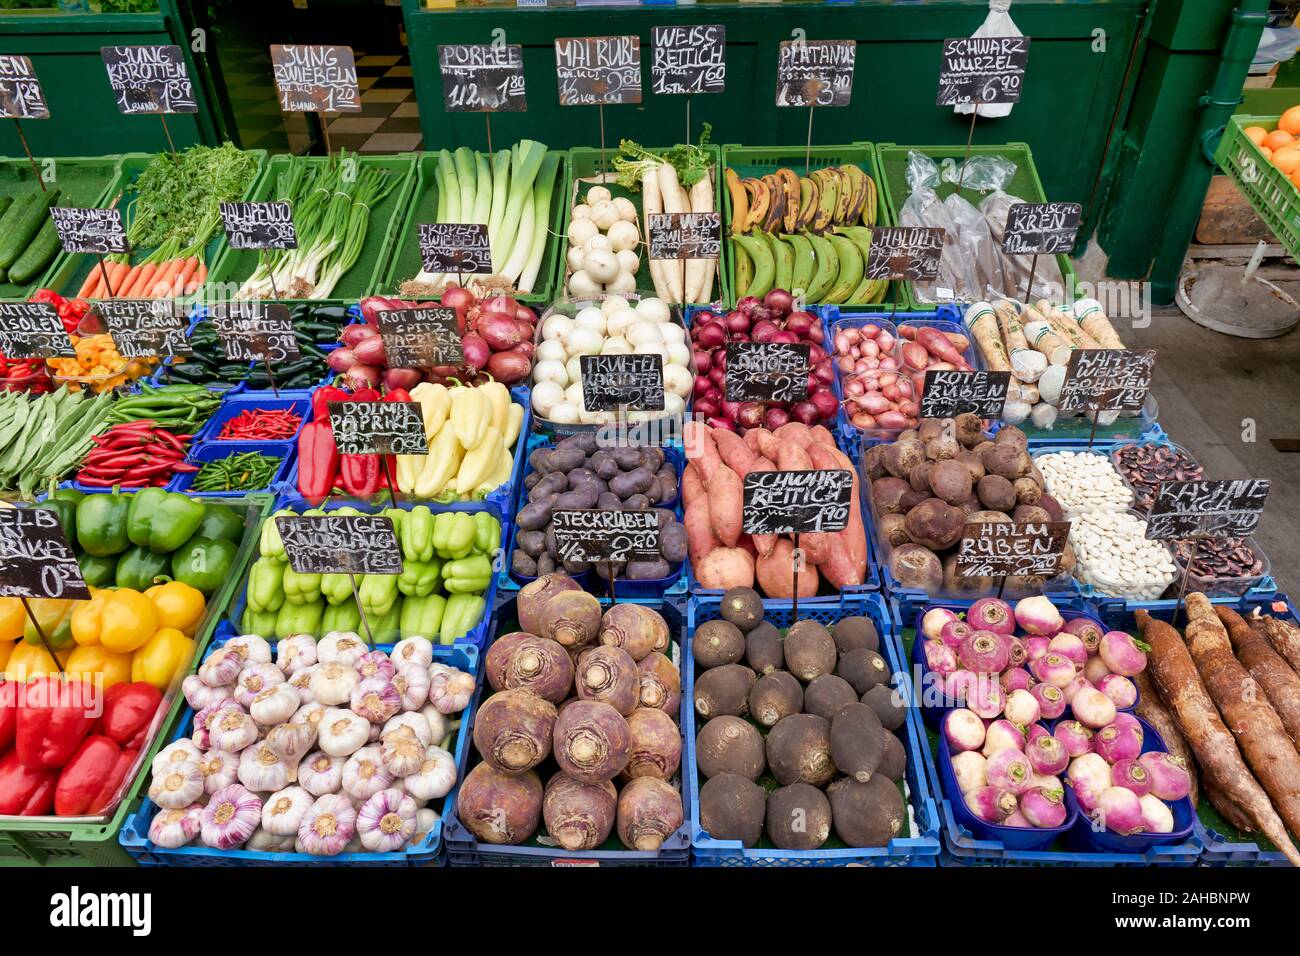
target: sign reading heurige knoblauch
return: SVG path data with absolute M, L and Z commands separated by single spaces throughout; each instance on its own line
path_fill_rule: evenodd
M 352 112 L 361 110 L 360 97 L 353 51 L 349 46 L 294 45 L 274 45 L 270 47 L 274 76 L 282 110 L 288 112 Z

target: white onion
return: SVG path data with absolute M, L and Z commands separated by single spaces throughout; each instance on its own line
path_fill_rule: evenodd
M 613 313 L 606 309 L 606 313 L 609 317 L 607 332 L 610 336 L 624 336 L 628 329 L 637 323 L 643 321 L 641 314 L 634 309 L 626 307 Z
M 668 322 L 670 318 L 670 311 L 668 305 L 660 299 L 655 297 L 649 297 L 640 301 L 636 308 L 643 318 L 653 322 Z
M 564 366 L 566 374 L 566 384 L 580 382 L 581 376 L 581 372 L 580 355 L 573 355 Z
M 665 390 L 664 401 L 664 415 L 669 416 L 682 415 L 685 411 L 685 403 L 683 398 L 674 392 L 669 390 Z
M 683 342 L 672 342 L 667 344 L 667 357 L 669 362 L 684 368 L 688 367 L 691 357 L 690 351 Z M 670 325 L 666 325 L 662 327 L 666 329 L 673 327 Z
M 636 285 L 636 280 L 635 275 L 630 272 L 623 269 L 620 261 L 619 271 L 615 279 L 606 284 L 606 290 L 616 292 L 630 292 L 635 291 Z
M 598 234 L 589 239 L 584 248 L 584 252 L 599 251 L 608 251 L 612 252 L 612 246 L 609 239 L 606 236 Z
M 620 221 L 619 210 L 610 201 L 601 201 L 592 206 L 591 221 L 602 231 L 608 230 L 616 223 Z
M 562 363 L 567 359 L 567 353 L 562 342 L 558 340 L 545 340 L 536 347 L 535 354 L 538 361 L 558 361 Z
M 664 367 L 664 384 L 665 390 L 678 396 L 684 400 L 690 395 L 694 385 L 694 376 L 686 367 L 676 364 L 669 364 Z
M 676 323 L 672 322 L 665 322 L 658 325 L 660 331 L 664 341 L 669 344 L 678 343 L 685 344 L 686 340 L 686 333 L 684 328 Z
M 560 313 L 556 313 L 550 316 L 544 321 L 542 329 L 542 336 L 544 340 L 556 340 L 562 343 L 575 326 L 572 319 Z
M 662 345 L 664 341 L 660 326 L 652 322 L 640 321 L 626 331 L 625 336 L 632 345 L 651 344 Z
M 571 274 L 568 285 L 569 292 L 576 296 L 586 296 L 598 294 L 601 290 L 601 286 L 587 273 L 583 269 Z
M 622 337 L 618 336 L 606 339 L 601 348 L 601 354 L 627 354 L 632 352 L 632 346 Z
M 599 354 L 603 336 L 591 328 L 579 328 L 575 327 L 569 334 L 565 342 L 566 348 L 570 356 L 585 354 Z
M 537 363 L 534 369 L 534 383 L 554 382 L 562 388 L 569 384 L 570 379 L 565 366 L 562 362 L 553 360 L 545 360 Z
M 566 263 L 570 272 L 577 272 L 582 268 L 582 264 L 585 253 L 582 247 L 575 246 L 571 246 L 566 255 Z
M 578 422 L 579 418 L 577 409 L 570 402 L 561 402 L 551 408 L 550 413 L 547 417 L 554 422 L 565 424 L 574 424 Z
M 608 237 L 612 249 L 616 252 L 626 250 L 634 250 L 639 243 L 640 239 L 639 231 L 634 223 L 624 220 L 618 220 L 609 228 Z
M 532 401 L 534 410 L 540 415 L 546 418 L 551 418 L 555 407 L 564 401 L 564 387 L 554 381 L 543 381 L 535 384 L 532 389 Z
M 598 234 L 599 230 L 596 223 L 588 218 L 571 220 L 567 235 L 571 244 L 581 248 L 585 248 L 590 239 Z

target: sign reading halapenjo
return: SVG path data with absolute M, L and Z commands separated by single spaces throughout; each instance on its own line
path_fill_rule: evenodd
M 220 202 L 219 208 L 226 236 L 231 247 L 235 249 L 297 249 L 298 245 L 291 204 L 286 201 L 269 201 L 265 202 Z

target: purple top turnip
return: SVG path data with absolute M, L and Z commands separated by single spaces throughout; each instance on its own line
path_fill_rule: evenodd
M 965 795 L 967 806 L 977 818 L 987 823 L 998 825 L 1004 824 L 1005 820 L 1019 809 L 1018 801 L 1015 793 L 993 786 L 987 786 Z
M 1173 831 L 1175 823 L 1171 809 L 1160 799 L 1152 794 L 1146 794 L 1139 798 L 1143 819 L 1144 831 L 1154 833 L 1169 833 Z
M 1080 638 L 1090 654 L 1095 654 L 1098 649 L 1104 630 L 1099 623 L 1089 617 L 1075 617 L 1065 623 L 1063 630 Z
M 1032 784 L 1033 770 L 1025 753 L 1012 749 L 1004 749 L 988 757 L 985 770 L 989 785 L 1009 791 L 1018 796 L 1028 790 Z
M 966 616 L 971 627 L 1010 636 L 1015 632 L 1016 620 L 1011 605 L 1001 599 L 985 597 L 975 600 Z
M 1030 692 L 1039 704 L 1040 714 L 1043 719 L 1052 720 L 1062 715 L 1065 709 L 1066 703 L 1062 690 L 1051 684 L 1040 683 L 1030 688 Z
M 1051 684 L 1064 690 L 1076 676 L 1076 668 L 1074 662 L 1067 658 L 1054 653 L 1049 652 L 1036 659 L 1031 658 L 1030 670 L 1040 682 Z
M 1063 825 L 1068 815 L 1061 790 L 1051 790 L 1036 786 L 1023 793 L 1020 800 L 1020 809 L 1026 819 L 1032 826 L 1040 828 L 1055 828 Z
M 1004 692 L 1009 695 L 1018 690 L 1030 690 L 1035 684 L 1033 677 L 1024 667 L 1011 667 L 1001 673 L 1000 684 Z
M 923 647 L 927 668 L 935 674 L 946 675 L 955 671 L 958 667 L 957 655 L 954 649 L 940 641 L 928 640 Z
M 985 757 L 990 757 L 1003 750 L 1009 750 L 1023 751 L 1026 744 L 1025 736 L 1020 726 L 1006 719 L 997 719 L 988 725 L 985 734 L 985 739 L 982 752 Z
M 1019 667 L 1027 663 L 1028 659 L 1028 647 L 1024 638 L 1012 635 L 1014 636 L 1007 636 L 1007 640 L 1009 652 L 1009 665 L 1013 667 Z
M 1110 766 L 1100 755 L 1093 753 L 1086 753 L 1072 760 L 1067 772 L 1067 780 L 1074 790 L 1075 796 L 1082 808 L 1089 812 L 1096 807 L 1103 792 L 1112 786 Z
M 1135 760 L 1140 757 L 1143 738 L 1141 727 L 1134 724 L 1115 722 L 1102 727 L 1094 736 L 1093 749 L 1109 763 L 1113 764 L 1120 760 L 1127 759 Z
M 971 685 L 967 688 L 966 699 L 966 706 L 980 717 L 991 721 L 1002 713 L 1005 703 L 1005 697 L 1001 691 L 998 679 L 992 674 L 979 674 Z
M 983 721 L 971 711 L 964 708 L 955 708 L 944 716 L 943 731 L 951 750 L 960 752 L 979 749 L 985 742 L 986 731 Z
M 1101 638 L 1098 650 L 1101 657 L 1111 672 L 1125 676 L 1133 676 L 1143 671 L 1146 667 L 1148 646 L 1137 641 L 1132 635 L 1122 631 L 1108 631 Z
M 1039 720 L 1041 715 L 1040 707 L 1035 697 L 1028 690 L 1018 689 L 1008 693 L 1004 710 L 1004 716 L 1013 723 L 1023 726 L 1030 726 Z
M 1106 674 L 1096 685 L 1097 689 L 1111 699 L 1117 709 L 1126 709 L 1134 706 L 1137 700 L 1137 688 L 1131 679 L 1118 674 Z
M 1069 755 L 1060 741 L 1049 735 L 1037 737 L 1027 745 L 1027 757 L 1031 766 L 1036 774 L 1055 776 L 1066 770 L 1070 759 Z
M 960 790 L 963 795 L 987 786 L 986 765 L 986 759 L 976 751 L 971 750 L 956 754 L 951 760 L 952 769 Z
M 940 640 L 947 645 L 955 649 L 959 649 L 965 639 L 971 635 L 975 629 L 968 623 L 961 620 L 954 619 L 945 623 L 940 631 Z
M 943 608 L 932 608 L 923 615 L 921 627 L 922 632 L 928 640 L 940 640 L 940 632 L 946 623 L 958 619 L 953 611 Z
M 1191 777 L 1181 759 L 1167 753 L 1154 751 L 1140 755 L 1139 764 L 1147 771 L 1151 784 L 1150 793 L 1161 800 L 1176 801 L 1189 796 L 1191 788 Z
M 1065 632 L 1060 632 L 1052 637 L 1049 644 L 1049 653 L 1054 653 L 1067 658 L 1074 662 L 1077 670 L 1082 670 L 1088 659 L 1088 651 L 1082 639 L 1072 634 Z
M 1098 730 L 1112 723 L 1116 715 L 1116 708 L 1114 702 L 1100 691 L 1092 687 L 1082 687 L 1070 698 L 1070 707 L 1076 719 L 1090 729 Z M 1123 754 L 1120 756 L 1137 756 L 1137 754 Z
M 1014 612 L 1015 620 L 1023 630 L 1032 635 L 1050 637 L 1058 633 L 1066 624 L 1059 611 L 1048 597 L 1041 595 L 1021 599 L 1015 606 Z
M 961 644 L 960 657 L 963 664 L 966 668 L 979 673 L 999 673 L 1008 667 L 1010 651 L 1009 644 L 1003 635 L 987 630 L 976 630 L 966 637 Z
M 1150 792 L 1152 784 L 1150 776 L 1136 758 L 1122 758 L 1112 765 L 1112 781 L 1115 786 L 1120 786 L 1130 790 L 1140 797 Z
M 1026 649 L 1027 660 L 1032 667 L 1032 663 L 1047 655 L 1050 642 L 1050 639 L 1042 636 L 1028 636 L 1023 638 Z
M 1111 786 L 1102 792 L 1094 809 L 1090 812 L 1094 821 L 1112 831 L 1125 836 L 1145 831 L 1146 826 L 1141 803 L 1138 795 L 1127 789 L 1117 786 Z
M 1053 732 L 1053 736 L 1060 741 L 1071 758 L 1076 758 L 1092 752 L 1093 734 L 1089 729 L 1076 720 L 1067 720 L 1057 724 Z

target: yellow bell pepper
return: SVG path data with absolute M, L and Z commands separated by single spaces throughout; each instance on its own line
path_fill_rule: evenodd
M 496 468 L 503 450 L 500 432 L 493 426 L 489 425 L 482 441 L 465 455 L 455 480 L 455 491 L 461 495 L 467 495 L 474 491 Z
M 103 689 L 132 680 L 132 655 L 114 652 L 106 649 L 102 645 L 76 646 L 66 661 L 65 668 L 70 675 L 77 675 L 88 681 L 101 680 Z
M 158 630 L 143 647 L 137 649 L 131 659 L 130 677 L 132 681 L 149 683 L 165 692 L 177 674 L 188 666 L 193 657 L 196 643 L 176 628 L 164 627 Z
M 15 648 L 15 642 L 10 639 L 5 641 L 0 641 L 0 673 L 4 670 Z
M 114 592 L 107 590 L 92 590 L 91 600 L 78 602 L 71 619 L 71 631 L 74 641 L 80 646 L 91 646 L 100 644 L 100 629 L 102 608 L 104 603 Z
M 494 380 L 476 387 L 488 400 L 491 410 L 490 424 L 497 429 L 499 433 L 504 433 L 509 409 L 512 404 L 508 388 L 500 382 Z
M 451 389 L 451 409 L 449 419 L 459 443 L 466 451 L 476 448 L 483 440 L 492 419 L 492 404 L 479 388 L 460 386 Z
M 451 479 L 457 474 L 463 453 L 452 426 L 448 424 L 437 433 L 417 482 L 415 490 L 416 496 L 423 499 L 430 499 L 439 495 Z
M 55 661 L 43 647 L 22 641 L 16 644 L 5 666 L 4 678 L 24 683 L 38 676 L 58 675 L 59 669 Z M 59 662 L 65 664 L 72 652 L 72 647 L 57 651 Z
M 201 591 L 181 581 L 173 581 L 149 588 L 144 594 L 158 609 L 159 627 L 164 628 L 173 628 L 180 631 L 187 637 L 192 637 L 206 607 L 205 600 Z
M 123 588 L 98 594 L 82 612 L 79 629 L 87 637 L 92 633 L 97 633 L 101 644 L 109 650 L 121 653 L 129 653 L 144 645 L 159 627 L 159 612 L 152 601 L 143 594 L 132 589 Z
M 16 640 L 22 637 L 26 623 L 26 615 L 20 599 L 16 597 L 0 598 L 0 641 Z

